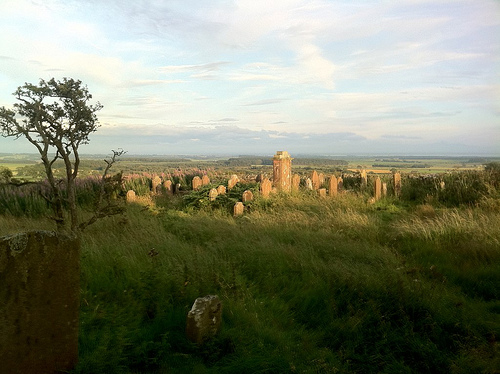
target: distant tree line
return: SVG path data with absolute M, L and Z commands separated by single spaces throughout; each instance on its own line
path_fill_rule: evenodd
M 433 165 L 430 164 L 416 163 L 412 164 L 403 164 L 405 165 L 397 164 L 372 164 L 372 167 L 379 167 L 396 168 L 400 168 L 403 166 L 406 168 L 429 168 Z

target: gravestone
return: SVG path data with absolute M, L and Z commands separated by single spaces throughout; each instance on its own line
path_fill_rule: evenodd
M 126 201 L 127 203 L 131 203 L 136 201 L 136 196 L 135 191 L 131 190 L 128 190 L 126 194 Z
M 387 183 L 383 182 L 385 183 L 382 183 L 382 195 L 383 197 L 387 197 Z
M 306 189 L 311 190 L 313 190 L 313 184 L 311 178 L 307 178 L 305 182 L 306 185 Z
M 245 203 L 253 200 L 253 195 L 252 191 L 248 190 L 245 190 L 242 196 L 242 202 Z
M 209 191 L 209 197 L 210 201 L 215 201 L 218 195 L 218 193 L 217 189 L 213 188 Z
M 195 176 L 192 180 L 192 189 L 194 190 L 198 190 L 202 185 L 202 181 L 200 177 L 199 176 Z
M 338 190 L 338 184 L 337 179 L 334 175 L 330 177 L 329 182 L 329 186 L 328 190 L 329 194 L 330 197 L 334 197 L 337 196 Z
M 223 195 L 226 194 L 226 187 L 222 185 L 219 185 L 217 188 L 217 192 L 219 195 Z
M 186 334 L 188 339 L 194 343 L 201 344 L 205 342 L 217 334 L 220 328 L 222 319 L 222 305 L 218 295 L 208 295 L 201 298 L 197 298 L 187 316 L 186 327 Z
M 319 185 L 320 187 L 324 184 L 325 178 L 325 177 L 323 173 L 319 173 L 318 176 L 319 181 Z
M 243 215 L 244 211 L 244 206 L 242 202 L 237 202 L 234 206 L 233 210 L 233 214 L 234 216 L 238 216 Z
M 342 192 L 343 190 L 343 179 L 344 178 L 341 177 L 337 178 L 338 186 L 338 192 Z
M 319 176 L 315 169 L 312 173 L 310 178 L 312 183 L 313 189 L 317 190 L 321 187 L 320 186 Z
M 327 194 L 327 190 L 325 188 L 322 188 L 318 189 L 318 195 L 323 198 L 326 198 Z
M 0 298 L 0 373 L 44 373 L 67 372 L 75 367 L 78 357 L 78 321 L 80 286 L 79 240 L 47 231 L 33 231 L 0 238 L 0 277 L 1 281 Z
M 174 193 L 176 193 L 176 194 L 181 192 L 181 185 L 182 184 L 179 183 L 175 184 Z
M 398 197 L 401 195 L 401 174 L 398 172 L 397 172 L 393 174 L 393 183 L 395 196 Z
M 272 183 L 268 178 L 264 178 L 260 184 L 260 193 L 263 198 L 268 198 L 272 190 Z
M 279 191 L 290 192 L 291 188 L 291 163 L 292 159 L 287 151 L 277 151 L 276 155 L 273 158 L 273 183 L 275 188 Z
M 377 201 L 381 199 L 382 195 L 382 185 L 380 177 L 377 177 L 374 184 L 374 197 L 375 201 Z
M 368 187 L 367 186 L 367 173 L 365 169 L 362 169 L 360 172 L 361 183 L 361 187 L 364 188 Z
M 239 181 L 239 180 L 238 176 L 233 174 L 229 180 L 228 183 L 228 188 L 229 190 L 233 188 Z
M 202 184 L 202 185 L 206 185 L 210 184 L 210 179 L 207 175 L 203 175 L 202 180 L 201 178 Z
M 300 187 L 300 176 L 298 174 L 294 174 L 292 178 L 292 190 L 294 191 L 298 191 Z
M 151 191 L 156 194 L 158 190 L 158 186 L 161 186 L 162 181 L 161 180 L 158 176 L 154 176 L 156 177 L 152 178 L 152 186 Z
M 173 188 L 172 181 L 170 180 L 168 180 L 164 182 L 163 185 L 164 188 L 168 195 L 169 194 L 173 194 Z

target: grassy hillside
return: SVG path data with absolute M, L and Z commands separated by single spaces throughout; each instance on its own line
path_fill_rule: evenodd
M 485 201 L 479 207 L 446 209 L 427 205 L 408 206 L 390 199 L 368 205 L 365 198 L 348 193 L 335 199 L 319 199 L 315 194 L 304 194 L 254 201 L 245 216 L 234 219 L 225 207 L 195 209 L 171 198 L 154 201 L 144 197 L 142 203 L 128 205 L 126 215 L 105 220 L 87 230 L 83 237 L 80 330 L 80 361 L 75 373 L 288 373 L 472 373 L 497 373 L 500 366 L 498 343 L 500 332 L 500 212 L 496 203 Z M 217 293 L 223 302 L 223 323 L 220 335 L 200 348 L 188 342 L 184 332 L 187 313 L 196 297 Z M 2 216 L 0 220 L 0 235 L 32 227 L 47 226 L 48 222 Z

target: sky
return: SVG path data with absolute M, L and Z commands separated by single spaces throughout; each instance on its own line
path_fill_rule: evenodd
M 98 114 L 100 127 L 80 149 L 80 153 L 105 153 L 121 148 L 132 154 L 187 155 L 272 155 L 278 150 L 286 150 L 291 154 L 332 155 L 500 155 L 500 0 L 356 0 L 206 0 L 0 0 L 0 106 L 11 108 L 16 100 L 12 93 L 25 82 L 37 84 L 41 79 L 68 77 L 81 80 L 103 108 Z M 35 152 L 34 148 L 25 139 L 0 138 L 0 152 Z

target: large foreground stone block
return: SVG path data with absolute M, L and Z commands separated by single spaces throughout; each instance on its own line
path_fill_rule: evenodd
M 63 237 L 53 232 L 41 231 L 34 231 L 0 238 L 0 373 L 51 373 L 70 370 L 76 365 L 78 354 L 78 321 L 79 299 L 79 241 L 73 238 Z

